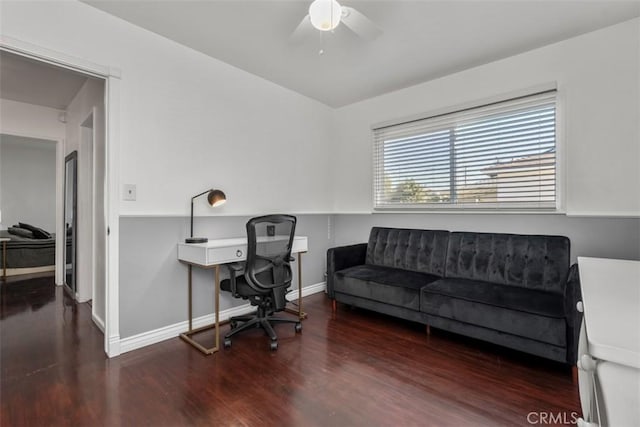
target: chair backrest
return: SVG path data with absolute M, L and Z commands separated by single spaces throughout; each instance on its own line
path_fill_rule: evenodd
M 283 309 L 286 302 L 285 296 L 286 290 L 291 284 L 292 278 L 292 271 L 290 263 L 292 248 L 297 220 L 295 216 L 278 214 L 280 215 L 268 215 L 250 219 L 246 225 L 248 244 L 245 268 L 245 278 L 250 285 L 267 293 L 272 292 L 274 308 L 278 310 Z M 269 227 L 273 227 L 274 235 L 269 237 Z

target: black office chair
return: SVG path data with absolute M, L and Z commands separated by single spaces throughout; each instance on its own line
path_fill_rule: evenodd
M 243 268 L 242 264 L 233 264 L 229 265 L 230 278 L 222 281 L 220 286 L 222 290 L 231 292 L 234 297 L 248 299 L 252 305 L 257 306 L 257 311 L 250 315 L 232 317 L 230 321 L 231 329 L 224 337 L 224 344 L 225 348 L 231 347 L 231 337 L 243 331 L 253 328 L 262 328 L 270 338 L 270 350 L 276 350 L 278 346 L 276 333 L 273 328 L 274 323 L 294 323 L 296 332 L 302 331 L 302 326 L 299 320 L 279 318 L 272 315 L 276 312 L 284 310 L 286 303 L 285 297 L 292 280 L 292 271 L 290 263 L 293 259 L 291 253 L 296 223 L 296 217 L 288 215 L 268 215 L 250 219 L 246 225 L 248 243 L 246 261 L 244 265 L 244 275 L 240 274 Z M 268 236 L 267 229 L 268 225 L 275 227 L 275 236 Z

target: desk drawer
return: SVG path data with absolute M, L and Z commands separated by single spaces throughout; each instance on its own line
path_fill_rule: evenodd
M 207 257 L 206 264 L 210 265 L 215 264 L 223 264 L 233 262 L 242 261 L 246 259 L 247 245 L 237 245 L 239 246 L 225 247 L 219 247 L 207 248 Z

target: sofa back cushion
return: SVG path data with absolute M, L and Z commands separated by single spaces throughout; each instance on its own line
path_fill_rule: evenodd
M 449 231 L 442 231 L 372 227 L 366 253 L 366 264 L 391 267 L 442 276 L 444 275 Z
M 559 293 L 563 293 L 569 268 L 570 244 L 569 238 L 562 236 L 522 235 L 490 233 L 453 232 L 450 236 L 446 261 L 445 277 L 469 279 Z

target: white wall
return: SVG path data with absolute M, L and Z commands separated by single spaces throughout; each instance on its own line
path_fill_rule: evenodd
M 82 302 L 93 298 L 92 308 L 97 321 L 103 326 L 105 313 L 105 287 L 106 227 L 104 210 L 105 184 L 105 115 L 104 80 L 88 79 L 67 108 L 65 154 L 78 150 L 78 165 L 77 176 L 78 184 L 77 213 L 78 217 L 77 258 L 77 280 L 78 300 Z M 96 138 L 89 142 L 86 137 L 87 130 L 82 128 L 89 116 L 93 116 L 91 121 Z M 92 286 L 95 281 L 95 295 Z
M 229 198 L 226 205 L 213 211 L 198 203 L 197 213 L 214 215 L 258 213 L 274 211 L 328 211 L 332 205 L 326 172 L 329 168 L 329 135 L 331 110 L 322 104 L 140 28 L 79 2 L 3 2 L 0 26 L 4 35 L 99 64 L 120 68 L 122 72 L 120 110 L 121 184 L 137 184 L 137 202 L 121 202 L 121 214 L 188 214 L 189 197 L 211 187 L 222 188 Z
M 338 109 L 334 114 L 337 133 L 333 146 L 333 193 L 336 212 L 370 212 L 372 208 L 372 136 L 370 128 L 373 124 L 485 99 L 556 81 L 559 93 L 559 138 L 565 159 L 566 185 L 564 189 L 566 210 L 569 215 L 640 216 L 640 18 L 630 21 L 548 46 Z
M 49 232 L 56 232 L 56 141 L 28 138 L 4 134 L 0 134 L 0 208 L 2 212 L 2 220 L 7 228 L 19 222 L 31 224 L 44 229 Z

